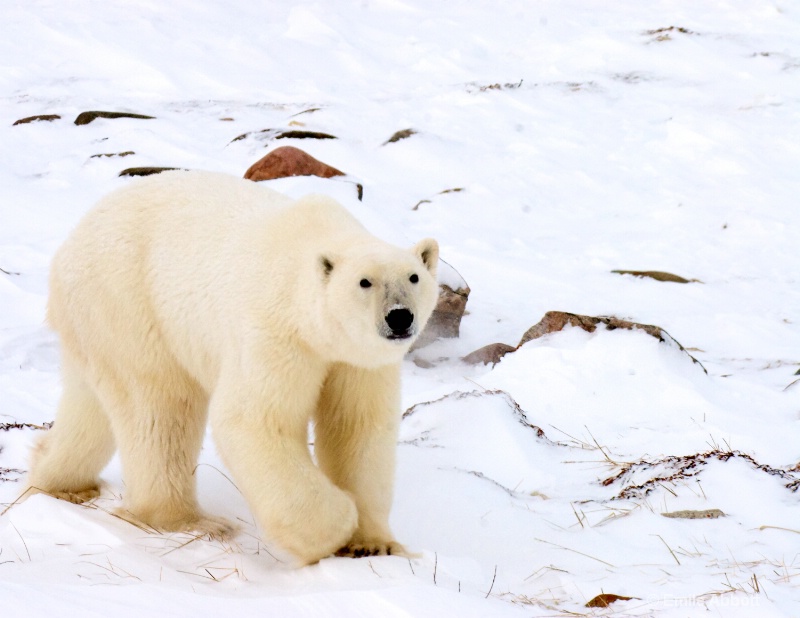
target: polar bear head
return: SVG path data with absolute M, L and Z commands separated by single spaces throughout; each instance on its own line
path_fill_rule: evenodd
M 374 367 L 399 361 L 424 327 L 436 304 L 438 293 L 436 274 L 439 252 L 438 243 L 432 239 L 422 240 L 409 250 L 398 248 L 371 237 L 365 241 L 348 244 L 347 251 L 319 256 L 318 268 L 323 291 L 318 308 L 318 324 L 324 324 L 330 331 L 334 360 L 365 367 Z

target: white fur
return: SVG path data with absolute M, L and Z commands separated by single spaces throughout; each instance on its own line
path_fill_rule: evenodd
M 399 363 L 434 308 L 437 292 L 435 277 L 439 246 L 430 238 L 405 251 L 374 238 L 341 206 L 321 195 L 295 201 L 250 181 L 207 172 L 169 172 L 135 182 L 105 198 L 87 215 L 53 259 L 48 317 L 62 344 L 64 390 L 54 425 L 34 450 L 28 486 L 77 503 L 98 495 L 98 476 L 117 447 L 123 463 L 125 516 L 161 530 L 195 530 L 216 536 L 231 532 L 229 524 L 199 511 L 193 474 L 208 418 L 219 452 L 268 537 L 305 564 L 337 552 L 354 555 L 401 552 L 387 524 L 393 490 L 394 454 L 399 418 Z M 388 340 L 385 314 L 400 306 L 415 315 L 407 338 Z M 315 421 L 315 466 L 307 445 L 309 420 Z

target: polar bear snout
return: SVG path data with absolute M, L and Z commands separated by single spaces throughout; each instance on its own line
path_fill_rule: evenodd
M 390 310 L 386 315 L 384 319 L 388 330 L 385 334 L 386 338 L 391 340 L 406 339 L 413 335 L 415 329 L 411 328 L 414 324 L 414 314 L 405 307 L 397 307 Z

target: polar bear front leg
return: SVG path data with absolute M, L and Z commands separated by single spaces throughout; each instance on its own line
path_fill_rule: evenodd
M 388 523 L 393 493 L 397 436 L 400 417 L 400 371 L 398 366 L 391 365 L 376 369 L 363 369 L 344 364 L 335 364 L 329 373 L 325 382 L 315 416 L 315 453 L 320 467 L 335 484 L 352 495 L 355 499 L 358 510 L 358 527 L 350 540 L 339 548 L 338 555 L 358 557 L 372 555 L 405 554 L 405 550 L 394 538 Z
M 260 376 L 253 374 L 223 375 L 211 400 L 209 412 L 213 434 L 220 454 L 260 525 L 270 539 L 297 558 L 301 564 L 312 564 L 332 554 L 351 538 L 358 522 L 356 507 L 351 497 L 335 485 L 314 465 L 308 445 L 308 425 L 318 397 L 324 371 L 307 364 L 295 368 L 288 359 L 284 367 Z

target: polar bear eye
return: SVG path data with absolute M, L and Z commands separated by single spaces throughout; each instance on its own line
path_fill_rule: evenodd
M 413 284 L 414 284 L 418 283 L 419 279 L 418 275 L 416 274 L 412 274 L 409 279 L 409 281 Z
M 373 285 L 372 284 L 369 280 L 365 278 L 360 281 L 360 286 L 363 288 L 369 288 Z

